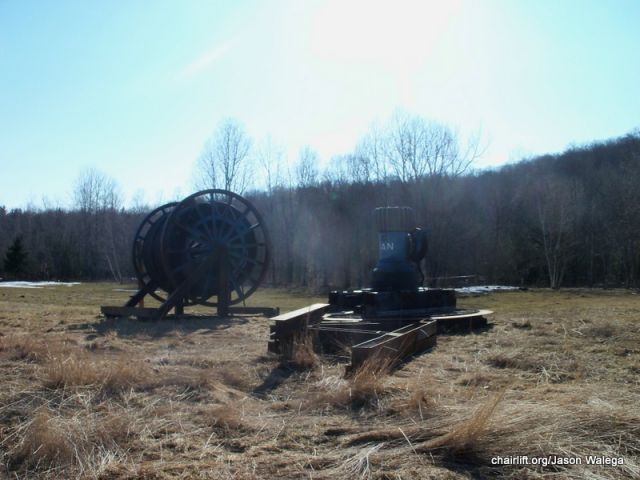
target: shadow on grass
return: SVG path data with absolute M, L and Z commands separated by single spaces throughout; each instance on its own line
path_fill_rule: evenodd
M 125 318 L 103 318 L 98 322 L 69 326 L 70 329 L 85 330 L 95 330 L 96 336 L 102 336 L 112 332 L 124 337 L 130 336 L 147 335 L 151 337 L 161 337 L 173 333 L 188 334 L 200 330 L 222 330 L 249 322 L 248 317 L 222 317 L 186 316 L 179 319 L 173 318 L 164 319 L 156 321 Z
M 268 376 L 264 379 L 262 383 L 253 389 L 252 393 L 259 397 L 263 396 L 278 388 L 283 383 L 297 371 L 293 368 L 289 367 L 286 363 L 281 363 L 272 369 Z
M 438 336 L 465 336 L 473 334 L 479 334 L 491 331 L 495 325 L 494 323 L 488 323 L 485 325 L 480 325 L 471 327 L 464 325 L 438 326 Z
M 501 473 L 503 473 L 503 468 L 491 464 L 490 460 L 473 452 L 466 452 L 453 455 L 444 455 L 440 458 L 436 457 L 436 463 L 438 463 L 443 467 L 474 480 L 483 480 L 497 477 Z

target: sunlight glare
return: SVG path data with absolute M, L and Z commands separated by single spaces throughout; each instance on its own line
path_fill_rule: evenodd
M 382 64 L 387 67 L 416 68 L 428 58 L 441 34 L 458 11 L 461 2 L 457 0 L 448 2 L 434 1 L 405 0 L 396 2 L 356 0 L 350 2 L 330 1 L 323 5 L 316 17 L 311 34 L 311 51 L 323 60 L 342 62 L 357 62 Z

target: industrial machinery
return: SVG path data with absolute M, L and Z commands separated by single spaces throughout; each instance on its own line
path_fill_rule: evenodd
M 278 314 L 277 309 L 238 307 L 230 307 L 242 302 L 254 292 L 264 279 L 270 259 L 270 246 L 268 232 L 260 215 L 254 206 L 241 196 L 229 191 L 213 189 L 194 193 L 180 202 L 174 202 L 158 207 L 146 216 L 138 228 L 134 237 L 132 259 L 139 285 L 139 289 L 123 307 L 102 307 L 102 312 L 107 316 L 133 316 L 155 319 L 164 318 L 173 307 L 177 315 L 184 314 L 184 306 L 199 305 L 217 307 L 218 316 L 225 316 L 231 313 L 259 313 L 271 316 Z M 162 303 L 158 308 L 145 308 L 140 305 L 147 294 Z
M 384 355 L 400 360 L 435 345 L 437 332 L 464 331 L 487 326 L 486 316 L 493 312 L 486 310 L 463 310 L 457 308 L 455 291 L 448 289 L 429 289 L 422 286 L 424 278 L 420 268 L 420 263 L 427 253 L 427 234 L 416 226 L 413 211 L 410 207 L 382 207 L 374 210 L 374 220 L 378 229 L 379 260 L 372 273 L 372 287 L 355 290 L 330 292 L 328 303 L 312 305 L 274 318 L 275 322 L 271 327 L 269 350 L 275 353 L 287 354 L 300 334 L 311 335 L 315 349 L 323 353 L 332 353 L 346 350 L 351 352 L 351 368 L 357 367 L 374 355 Z

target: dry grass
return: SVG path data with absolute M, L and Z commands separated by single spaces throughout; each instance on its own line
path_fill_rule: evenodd
M 45 387 L 54 389 L 59 388 L 66 388 L 93 385 L 97 384 L 105 377 L 104 372 L 99 371 L 98 367 L 93 363 L 83 361 L 75 357 L 53 359 L 42 369 L 42 382 Z
M 379 357 L 374 355 L 368 358 L 349 376 L 348 391 L 349 404 L 353 407 L 357 407 L 375 404 L 385 391 L 385 378 L 396 363 L 394 359 L 387 357 Z
M 437 404 L 434 398 L 423 388 L 418 388 L 410 394 L 410 395 L 403 406 L 402 411 L 412 413 L 418 413 L 421 419 L 424 419 L 428 412 L 432 410 Z
M 528 330 L 532 328 L 532 326 L 529 320 L 525 320 L 527 321 L 519 322 L 512 322 L 511 325 L 515 328 L 521 329 Z
M 302 371 L 306 370 L 310 370 L 314 368 L 319 364 L 319 360 L 313 348 L 313 339 L 311 335 L 306 332 L 293 335 L 288 345 L 285 345 L 283 356 L 287 366 L 294 369 Z
M 45 387 L 53 389 L 67 389 L 77 387 L 96 386 L 103 392 L 109 394 L 117 394 L 138 386 L 146 385 L 150 381 L 149 372 L 141 365 L 136 366 L 122 358 L 111 362 L 98 362 L 75 356 L 71 356 L 64 358 L 53 358 L 42 368 L 42 382 Z
M 504 390 L 491 398 L 478 408 L 471 418 L 453 427 L 451 431 L 446 434 L 428 441 L 418 446 L 417 451 L 443 450 L 450 456 L 468 455 L 480 449 L 483 443 L 484 437 L 487 431 L 489 421 L 499 403 L 504 396 Z
M 123 455 L 130 439 L 134 436 L 127 411 L 113 412 L 90 413 L 85 410 L 76 410 L 72 416 L 67 416 L 58 412 L 54 412 L 43 407 L 36 411 L 33 417 L 17 426 L 12 436 L 20 440 L 13 445 L 3 441 L 3 447 L 7 448 L 6 458 L 11 469 L 32 475 L 40 472 L 49 476 L 64 476 L 74 471 L 97 472 L 107 459 Z
M 515 354 L 510 354 L 498 353 L 490 355 L 487 359 L 487 363 L 493 367 L 502 369 L 509 368 L 515 369 L 537 371 L 540 367 L 538 363 L 532 358 L 527 356 L 526 353 L 518 352 Z
M 35 340 L 31 335 L 10 335 L 0 337 L 0 357 L 12 361 L 40 362 L 48 356 L 48 348 L 43 342 Z
M 249 425 L 245 424 L 242 419 L 242 412 L 236 406 L 229 404 L 225 404 L 206 409 L 202 413 L 202 419 L 204 423 L 215 429 L 219 429 L 228 434 L 233 431 L 250 430 Z
M 584 334 L 590 336 L 595 337 L 599 339 L 609 339 L 619 334 L 619 329 L 613 324 L 609 322 L 591 326 L 585 329 Z
M 429 451 L 435 455 L 442 455 L 444 461 L 475 462 L 479 471 L 490 472 L 491 458 L 499 456 L 557 457 L 576 457 L 584 459 L 588 455 L 624 457 L 626 465 L 610 471 L 600 470 L 597 475 L 603 478 L 634 478 L 639 472 L 637 457 L 640 450 L 640 415 L 627 408 L 613 408 L 609 402 L 593 401 L 586 405 L 570 395 L 573 405 L 506 400 L 499 394 L 491 398 L 467 421 L 462 423 L 447 434 L 424 443 L 417 447 L 417 451 Z M 549 471 L 563 472 L 563 477 L 581 478 L 590 476 L 586 464 L 572 473 L 565 466 L 549 467 Z M 632 399 L 626 398 L 625 403 Z
M 457 384 L 462 385 L 468 387 L 482 387 L 487 386 L 491 383 L 492 377 L 486 374 L 479 371 L 468 373 L 463 375 L 457 380 Z
M 54 419 L 45 411 L 40 411 L 27 425 L 21 436 L 21 441 L 10 455 L 11 463 L 15 465 L 22 465 L 28 468 L 41 469 L 45 470 L 56 466 L 67 465 L 73 460 L 74 454 L 73 445 L 68 441 L 67 433 L 62 425 Z
M 544 291 L 512 292 L 459 300 L 463 308 L 470 303 L 496 311 L 493 328 L 473 335 L 439 336 L 437 348 L 394 370 L 388 359 L 371 360 L 345 377 L 344 364 L 313 354 L 308 337 L 299 338 L 288 363 L 265 353 L 269 322 L 261 318 L 205 319 L 151 323 L 126 320 L 103 322 L 95 317 L 100 304 L 123 304 L 129 293 L 113 291 L 114 285 L 96 284 L 37 291 L 0 291 L 0 443 L 0 478 L 221 478 L 287 478 L 463 479 L 474 478 L 529 479 L 640 478 L 640 415 L 636 406 L 640 393 L 640 326 L 637 321 L 638 295 L 620 291 Z M 497 456 L 584 456 L 593 454 L 624 457 L 624 465 L 604 467 L 583 464 L 566 466 L 494 465 L 490 460 Z M 281 304 L 286 310 L 312 303 L 316 300 L 263 291 L 257 304 Z
M 330 376 L 322 379 L 316 386 L 317 390 L 311 392 L 307 400 L 309 408 L 315 408 L 348 407 L 352 409 L 369 408 L 375 408 L 379 407 L 381 397 L 386 393 L 385 379 L 395 363 L 392 358 L 373 356 L 366 359 L 360 366 L 350 373 L 345 380 Z

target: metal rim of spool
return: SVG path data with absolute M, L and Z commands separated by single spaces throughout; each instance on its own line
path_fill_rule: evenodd
M 143 253 L 145 248 L 145 242 L 150 240 L 148 235 L 153 226 L 163 219 L 165 219 L 178 204 L 178 202 L 170 202 L 151 211 L 143 220 L 140 224 L 135 234 L 132 249 L 132 260 L 136 276 L 141 285 L 148 285 L 152 280 L 151 276 L 147 269 L 144 259 Z M 161 302 L 166 301 L 166 298 L 156 292 L 157 288 L 149 292 L 152 297 Z
M 265 278 L 270 260 L 271 247 L 268 232 L 260 214 L 250 202 L 239 195 L 226 190 L 212 189 L 197 192 L 187 197 L 173 208 L 163 226 L 161 238 L 162 266 L 174 290 L 187 279 L 185 272 L 192 271 L 221 246 L 227 249 L 230 269 L 229 276 L 231 297 L 229 305 L 241 303 L 254 292 Z M 215 307 L 219 304 L 208 300 L 217 293 L 216 275 L 209 272 L 190 290 L 190 294 L 185 300 L 186 305 L 198 304 Z

